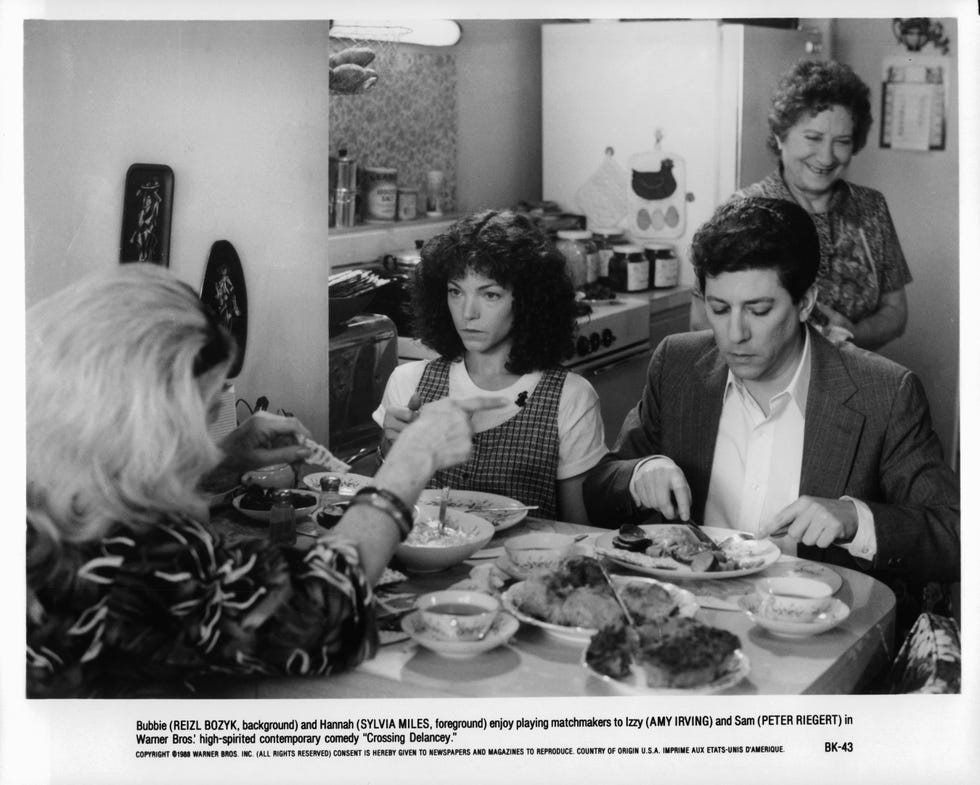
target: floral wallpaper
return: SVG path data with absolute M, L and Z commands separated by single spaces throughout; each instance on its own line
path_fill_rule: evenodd
M 376 57 L 370 66 L 380 74 L 377 84 L 366 93 L 353 95 L 331 94 L 329 127 L 331 156 L 345 147 L 360 169 L 367 166 L 396 168 L 398 187 L 419 189 L 419 214 L 424 216 L 426 172 L 433 169 L 443 170 L 445 177 L 443 211 L 452 212 L 455 208 L 457 129 L 456 98 L 456 64 L 454 55 L 438 52 L 419 51 L 416 47 L 396 45 L 376 48 Z

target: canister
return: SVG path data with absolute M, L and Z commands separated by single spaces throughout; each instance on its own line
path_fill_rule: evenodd
M 353 189 L 338 188 L 333 192 L 332 199 L 333 212 L 335 219 L 335 225 L 341 227 L 353 227 L 356 222 L 356 194 Z
M 418 189 L 408 188 L 398 188 L 397 193 L 398 198 L 397 205 L 397 214 L 398 220 L 404 221 L 413 220 L 417 217 L 418 203 Z
M 597 278 L 604 278 L 609 276 L 609 263 L 612 257 L 614 245 L 626 244 L 626 238 L 619 229 L 597 229 L 592 231 L 592 238 L 597 250 Z
M 427 195 L 426 214 L 431 217 L 437 217 L 442 216 L 443 212 L 445 181 L 445 177 L 442 170 L 429 170 L 426 176 L 426 189 Z
M 614 245 L 613 254 L 609 266 L 609 276 L 612 287 L 618 291 L 625 292 L 634 292 L 647 290 L 649 286 L 649 261 L 640 246 L 632 244 Z
M 558 230 L 557 235 L 557 241 L 556 246 L 565 258 L 566 268 L 576 289 L 598 278 L 598 268 L 597 249 L 592 240 L 592 233 L 586 230 Z
M 393 168 L 373 167 L 364 167 L 365 221 L 382 222 L 395 220 L 397 201 L 397 170 Z
M 678 284 L 679 274 L 679 261 L 673 245 L 662 243 L 652 243 L 644 245 L 644 253 L 650 264 L 650 276 L 652 288 L 669 288 L 674 287 Z

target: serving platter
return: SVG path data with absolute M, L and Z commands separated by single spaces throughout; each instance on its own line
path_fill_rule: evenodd
M 267 523 L 269 522 L 271 510 L 260 510 L 250 509 L 242 506 L 242 501 L 246 494 L 243 493 L 233 498 L 232 503 L 233 507 L 243 515 L 251 519 Z M 308 497 L 310 501 L 309 504 L 302 507 L 294 507 L 296 518 L 298 519 L 311 514 L 315 511 L 319 504 L 319 499 L 318 495 L 305 490 L 295 489 L 290 489 L 290 493 L 300 496 Z
M 741 569 L 707 572 L 695 572 L 688 566 L 669 557 L 653 557 L 642 553 L 626 551 L 615 547 L 613 541 L 617 535 L 617 531 L 609 531 L 598 537 L 595 544 L 596 553 L 619 565 L 653 577 L 671 581 L 687 579 L 712 580 L 737 578 L 758 573 L 764 570 L 780 558 L 781 552 L 777 545 L 768 539 L 743 541 L 738 546 L 752 552 L 757 561 L 748 567 Z M 730 537 L 734 532 L 726 528 L 705 526 L 701 529 L 718 544 Z M 649 534 L 664 526 L 661 524 L 647 524 L 640 527 Z
M 772 619 L 759 612 L 760 597 L 756 595 L 748 595 L 739 599 L 738 604 L 755 624 L 780 637 L 800 639 L 810 637 L 830 630 L 842 623 L 850 614 L 850 608 L 841 600 L 833 598 L 827 610 L 811 622 L 797 622 Z
M 404 632 L 416 642 L 444 657 L 455 659 L 468 659 L 506 643 L 519 629 L 519 621 L 507 613 L 498 614 L 486 636 L 481 640 L 463 641 L 442 639 L 432 635 L 424 628 L 418 611 L 414 611 L 402 618 L 401 625 Z
M 750 664 L 748 656 L 739 648 L 734 652 L 728 669 L 714 681 L 694 687 L 678 688 L 648 687 L 645 676 L 641 667 L 632 666 L 629 675 L 622 679 L 617 679 L 596 670 L 587 662 L 584 653 L 581 662 L 591 675 L 609 685 L 618 692 L 627 695 L 666 695 L 683 696 L 699 694 L 713 694 L 729 689 L 743 680 L 750 673 Z
M 521 622 L 539 628 L 555 639 L 565 642 L 582 645 L 587 645 L 598 629 L 586 627 L 560 625 L 541 620 L 529 615 L 521 610 L 525 581 L 520 581 L 507 588 L 500 597 L 506 610 Z M 629 584 L 644 583 L 659 585 L 670 594 L 678 608 L 678 615 L 691 617 L 698 611 L 699 606 L 694 596 L 688 591 L 671 584 L 648 578 L 625 576 L 612 576 L 618 588 Z
M 525 580 L 532 576 L 535 572 L 525 570 L 514 564 L 505 550 L 501 548 L 502 553 L 499 553 L 494 561 L 494 565 L 503 572 L 510 577 L 521 581 Z M 573 544 L 566 558 L 571 558 L 584 555 L 589 555 L 588 549 L 583 548 L 578 544 Z
M 451 489 L 448 500 L 448 507 L 481 517 L 491 522 L 496 532 L 511 528 L 523 520 L 528 514 L 521 501 L 505 496 L 483 492 Z M 439 505 L 443 494 L 442 489 L 425 489 L 420 496 L 418 504 Z M 497 508 L 517 508 L 510 512 L 486 512 L 487 508 L 497 510 Z

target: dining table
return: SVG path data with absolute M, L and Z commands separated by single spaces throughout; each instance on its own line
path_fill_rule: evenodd
M 355 698 L 360 699 L 522 697 L 583 697 L 631 694 L 620 685 L 586 668 L 583 655 L 588 642 L 559 638 L 539 625 L 522 623 L 511 638 L 495 648 L 465 659 L 445 657 L 408 637 L 389 634 L 374 656 L 355 669 L 321 678 L 267 678 L 238 682 L 209 697 L 270 699 L 281 698 Z M 767 576 L 815 564 L 781 552 L 778 561 L 756 574 L 738 578 L 674 582 L 698 598 L 697 620 L 737 635 L 748 665 L 745 677 L 718 693 L 724 695 L 847 694 L 864 692 L 886 671 L 894 656 L 895 596 L 888 586 L 863 572 L 835 565 L 820 565 L 819 569 L 836 571 L 841 581 L 834 595 L 851 610 L 840 624 L 819 634 L 798 638 L 783 637 L 759 626 L 737 602 L 717 601 L 729 588 L 735 594 L 751 590 L 753 583 Z M 503 545 L 509 537 L 532 532 L 555 532 L 580 536 L 575 548 L 580 555 L 595 555 L 595 541 L 609 529 L 530 516 L 496 533 L 490 542 L 471 558 L 442 572 L 418 574 L 407 572 L 395 561 L 387 580 L 376 588 L 376 602 L 383 603 L 386 597 L 398 597 L 402 602 L 428 592 L 471 584 L 476 577 L 485 582 L 490 574 L 503 590 L 515 580 L 497 568 Z M 213 525 L 229 537 L 267 537 L 267 528 L 237 515 L 235 510 L 226 508 L 213 514 Z M 320 527 L 312 517 L 298 523 L 298 547 L 316 535 Z M 621 564 L 602 559 L 612 575 L 641 575 Z

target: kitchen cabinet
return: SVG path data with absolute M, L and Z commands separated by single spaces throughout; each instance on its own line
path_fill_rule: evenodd
M 651 292 L 650 326 L 650 338 L 651 348 L 655 349 L 664 338 L 672 334 L 688 331 L 690 322 L 690 306 L 692 291 L 689 287 L 677 287 L 670 290 L 664 290 Z

